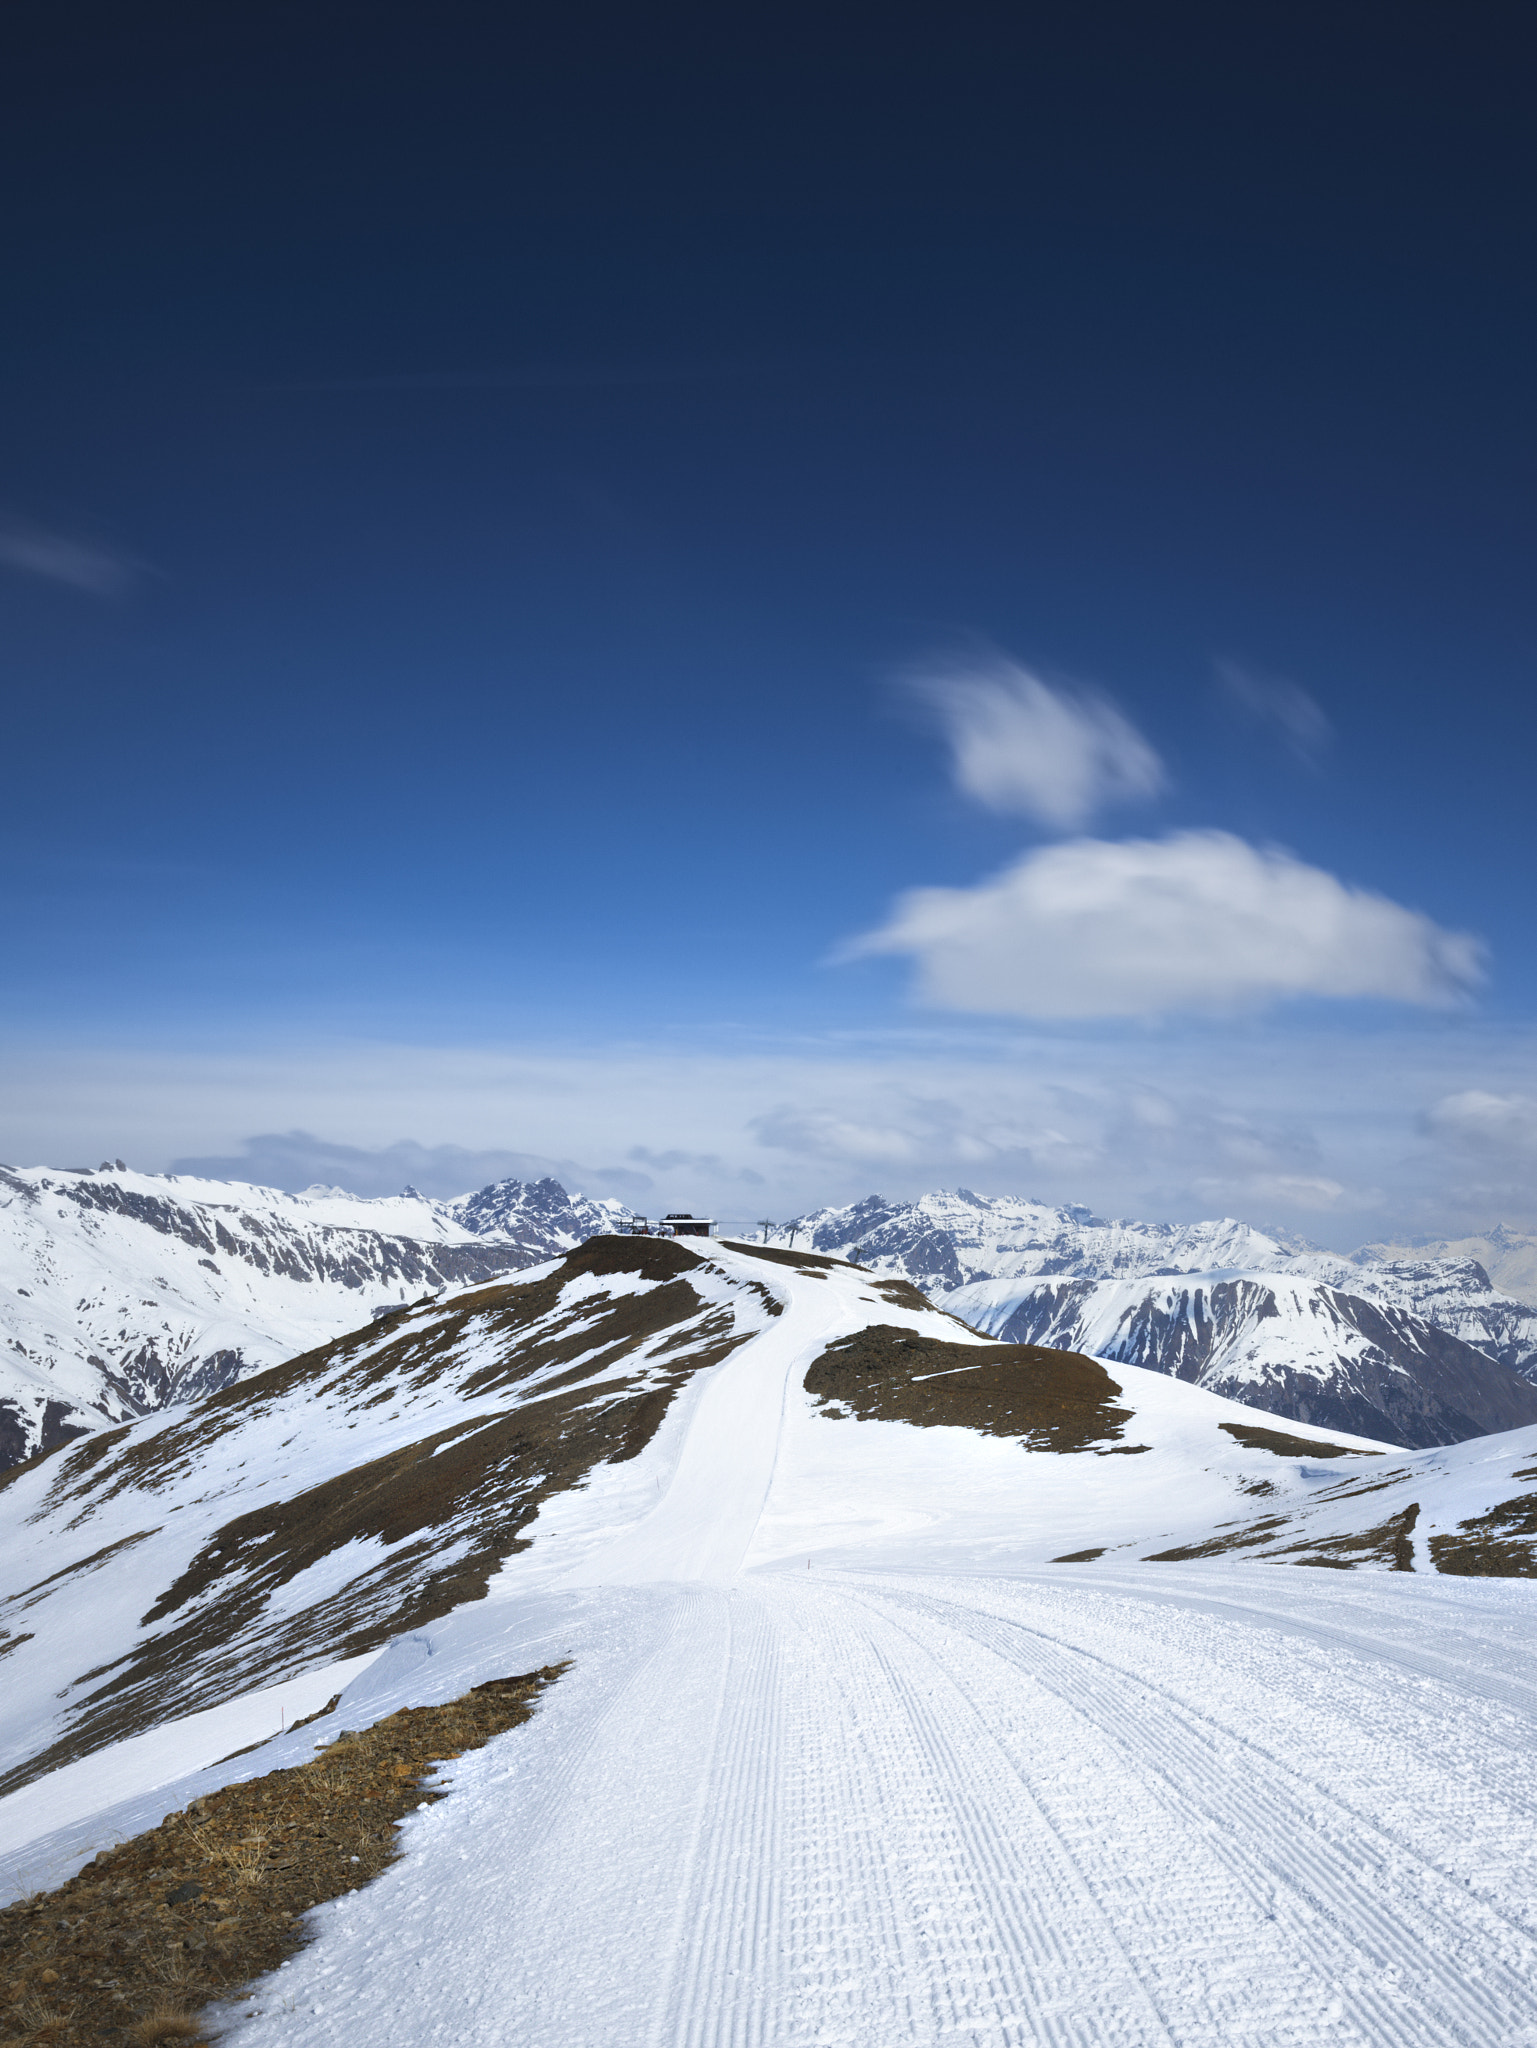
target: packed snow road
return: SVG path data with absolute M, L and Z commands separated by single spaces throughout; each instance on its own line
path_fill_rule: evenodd
M 977 1577 L 799 1569 L 754 1574 L 737 1584 L 592 1589 L 543 1599 L 477 1653 L 534 1663 L 558 1642 L 579 1659 L 531 1726 L 456 1764 L 454 1796 L 413 1823 L 404 1860 L 368 1891 L 318 1916 L 321 1939 L 274 1981 L 283 1995 L 239 2032 L 241 2042 L 413 2044 L 437 2039 L 554 2048 L 946 2044 L 1537 2043 L 1537 1792 L 1529 1776 L 1535 1675 L 1519 1608 L 1497 1588 L 1244 1567 L 1146 1570 L 1109 1585 L 1059 1572 Z M 469 1647 L 448 1624 L 439 1651 L 456 1667 Z
M 450 2041 L 546 2048 L 903 2048 L 905 2044 L 1394 2044 L 1537 2045 L 1537 1674 L 1529 1584 L 1233 1565 L 1042 1568 L 1008 1560 L 979 1478 L 977 1552 L 968 1565 L 954 1501 L 929 1521 L 837 1492 L 807 1449 L 806 1360 L 859 1317 L 847 1284 L 776 1277 L 786 1313 L 707 1382 L 659 1453 L 655 1504 L 638 1522 L 606 1527 L 600 1487 L 566 1505 L 563 1537 L 584 1555 L 557 1573 L 539 1544 L 484 1603 L 433 1628 L 430 1660 L 398 1679 L 388 1656 L 347 1695 L 372 1716 L 409 1697 L 446 1696 L 488 1674 L 574 1657 L 533 1723 L 454 1765 L 454 1795 L 411 1823 L 402 1862 L 372 1887 L 317 1914 L 318 1941 L 262 1989 L 242 2046 Z M 842 1545 L 785 1555 L 813 1500 Z M 902 1443 L 961 1434 L 891 1427 Z

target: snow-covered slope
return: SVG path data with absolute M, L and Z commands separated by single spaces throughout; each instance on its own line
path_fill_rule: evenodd
M 901 1531 L 916 1529 L 931 1563 L 953 1542 L 1042 1562 L 1084 1549 L 1200 1544 L 1244 1514 L 1257 1490 L 1276 1514 L 1312 1497 L 1308 1459 L 1377 1462 L 1385 1446 L 1316 1428 L 1279 1435 L 1259 1413 L 1157 1373 L 1107 1368 L 1064 1351 L 992 1344 L 908 1287 L 814 1255 L 605 1235 L 525 1276 L 415 1305 L 189 1406 L 104 1432 L 13 1471 L 0 1489 L 0 1549 L 13 1595 L 3 1614 L 7 1684 L 0 1720 L 0 1789 L 31 1772 L 324 1661 L 354 1657 L 483 1593 L 501 1561 L 533 1539 L 519 1582 L 730 1578 L 746 1560 L 819 1553 L 855 1561 L 870 1540 L 902 1553 Z M 1486 1440 L 1510 1469 L 1537 1454 L 1537 1431 Z M 1422 1534 L 1454 1526 L 1467 1504 L 1459 1491 L 1445 1517 L 1426 1494 Z M 1420 1462 L 1428 1489 L 1451 1467 Z
M 407 1192 L 395 1198 L 366 1199 L 320 1187 L 295 1195 L 256 1186 L 147 1175 L 108 1165 L 96 1171 L 0 1168 L 0 1469 L 78 1433 L 206 1393 L 367 1321 L 372 1310 L 545 1260 L 611 1224 L 618 1206 L 568 1197 L 556 1182 L 501 1182 L 451 1204 Z
M 519 1279 L 419 1308 L 172 1415 L 149 1417 L 18 1469 L 0 1488 L 8 1602 L 0 1834 L 17 1884 L 58 1879 L 104 1843 L 231 1779 L 302 1759 L 318 1740 L 501 1675 L 573 1658 L 532 1724 L 457 1762 L 450 1796 L 402 1828 L 403 1859 L 376 1884 L 312 1916 L 313 1945 L 218 2026 L 239 2048 L 410 2048 L 439 2037 L 486 2048 L 683 2048 L 1117 2043 L 1117 2048 L 1334 2048 L 1507 2048 L 1537 2041 L 1537 1882 L 1528 1763 L 1537 1725 L 1537 1580 L 1537 1540 L 1537 1430 L 1411 1455 L 1272 1420 L 1163 1375 L 984 1340 L 898 1283 L 805 1255 L 603 1237 Z M 249 1756 L 250 1688 L 303 1673 L 345 1688 L 335 1710 Z M 180 1712 L 181 1776 L 151 1732 Z
M 0 1717 L 0 1790 L 17 1770 L 36 1770 L 38 1745 L 53 1763 L 317 1663 L 358 1656 L 463 1601 L 478 1598 L 545 1494 L 578 1483 L 596 1461 L 623 1468 L 651 1438 L 677 1389 L 764 1324 L 772 1306 L 762 1287 L 701 1264 L 671 1242 L 607 1236 L 532 1276 L 396 1311 L 364 1329 L 188 1406 L 90 1437 L 9 1474 L 0 1489 L 0 1548 L 11 1598 L 0 1615 L 7 1677 Z
M 1517 1379 L 1537 1381 L 1537 1309 L 1498 1292 L 1475 1260 L 1414 1257 L 1373 1263 L 1364 1252 L 1349 1259 L 1227 1219 L 1181 1226 L 1100 1220 L 1082 1208 L 1057 1208 L 1016 1198 L 982 1198 L 960 1189 L 893 1206 L 877 1198 L 800 1218 L 774 1238 L 856 1258 L 880 1272 L 897 1273 L 991 1334 L 1094 1351 L 1181 1376 L 1286 1417 L 1362 1429 L 1420 1447 L 1537 1421 L 1537 1403 Z

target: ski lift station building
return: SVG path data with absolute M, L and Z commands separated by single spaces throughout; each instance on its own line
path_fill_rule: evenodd
M 694 1217 L 690 1212 L 669 1212 L 660 1222 L 653 1224 L 644 1216 L 632 1216 L 629 1225 L 630 1234 L 711 1237 L 718 1233 L 718 1224 L 716 1219 Z

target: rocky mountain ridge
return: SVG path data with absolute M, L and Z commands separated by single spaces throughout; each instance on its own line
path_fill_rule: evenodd
M 1399 1242 L 1382 1242 L 1366 1245 L 1352 1254 L 1353 1261 L 1366 1266 L 1429 1263 L 1440 1264 L 1474 1261 L 1488 1277 L 1495 1290 L 1531 1305 L 1537 1305 L 1537 1232 L 1515 1230 L 1501 1223 L 1486 1231 L 1455 1240 L 1425 1237 Z
M 1494 1289 L 1483 1267 L 1472 1257 L 1374 1259 L 1369 1249 L 1346 1257 L 1227 1218 L 1183 1226 L 1100 1219 L 1088 1210 L 957 1190 L 892 1204 L 877 1197 L 793 1219 L 773 1241 L 804 1244 L 908 1279 L 932 1298 L 992 1336 L 1061 1346 L 1162 1371 L 1290 1419 L 1355 1430 L 1412 1448 L 1452 1442 L 1537 1421 L 1537 1308 Z
M 773 1240 L 847 1257 L 904 1280 L 992 1336 L 1080 1350 L 1171 1374 L 1279 1414 L 1417 1448 L 1537 1421 L 1537 1309 L 1495 1288 L 1476 1257 L 1430 1257 L 1428 1247 L 1367 1248 L 1347 1257 L 1228 1218 L 1181 1226 L 1101 1219 L 1085 1208 L 953 1191 L 890 1204 L 879 1197 L 794 1219 Z M 321 1186 L 296 1193 L 104 1166 L 97 1169 L 0 1169 L 0 1469 L 65 1438 L 206 1394 L 353 1329 L 394 1305 L 536 1265 L 616 1225 L 624 1206 L 569 1194 L 557 1181 L 503 1181 L 446 1202 L 416 1193 L 372 1199 Z
M 555 1181 L 499 1183 L 448 1203 L 407 1191 L 397 1198 L 367 1199 L 322 1186 L 294 1194 L 242 1184 L 138 1173 L 112 1164 L 96 1169 L 0 1169 L 0 1470 L 73 1434 L 204 1395 L 368 1322 L 371 1313 L 540 1263 L 611 1227 L 620 1206 L 570 1195 Z

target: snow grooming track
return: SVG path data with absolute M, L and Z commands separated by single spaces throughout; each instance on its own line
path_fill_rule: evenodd
M 848 1734 L 877 1730 L 880 1781 L 869 1818 L 887 1832 L 886 1865 L 898 1873 L 901 1898 L 917 1933 L 917 1980 L 926 1996 L 912 2038 L 1134 2044 L 1168 2043 L 1172 2037 L 1130 1968 L 1122 1945 L 984 1718 L 925 1651 L 915 1658 L 911 1636 L 828 1588 L 797 1617 L 822 1673 L 857 1672 L 863 1697 L 848 1717 Z M 1086 2009 L 1089 1988 L 1102 2010 L 1099 2029 Z
M 701 1384 L 655 1505 L 624 1527 L 596 1490 L 504 1570 L 485 1602 L 434 1626 L 436 1685 L 483 1668 L 495 1630 L 537 1611 L 541 1657 L 575 1660 L 530 1724 L 454 1765 L 452 1796 L 406 1824 L 403 1859 L 373 1885 L 315 1920 L 316 1942 L 259 1991 L 260 2013 L 222 2036 L 242 2048 L 1055 2048 L 1537 2048 L 1537 1801 L 1527 1783 L 1537 1717 L 1532 1587 L 1247 1565 L 1008 1568 L 994 1521 L 961 1544 L 950 1499 L 939 1553 L 911 1516 L 896 1527 L 855 1479 L 815 1503 L 833 1531 L 869 1529 L 869 1567 L 787 1557 L 774 1529 L 759 1568 L 743 1570 L 767 1504 L 841 1428 L 809 1417 L 803 1374 L 831 1339 L 874 1319 L 958 1338 L 957 1325 L 882 1301 L 848 1268 L 813 1276 L 722 1250 L 720 1265 L 769 1285 L 785 1312 Z M 896 1457 L 928 1435 L 883 1423 Z M 560 1528 L 592 1545 L 566 1569 Z
M 1269 2027 L 1288 2014 L 1294 2028 L 1324 1986 L 1348 1985 L 1350 2018 L 1334 1998 L 1316 2016 L 1331 2040 L 1499 2044 L 1531 2038 L 1537 1936 L 1428 1859 L 1424 1848 L 1386 1830 L 1343 1796 L 1351 1781 L 1344 1770 L 1327 1783 L 1109 1656 L 1066 1641 L 1033 1621 L 970 1608 L 958 1601 L 883 1587 L 862 1593 L 873 1606 L 894 1606 L 916 1641 L 942 1634 L 951 1676 L 985 1686 L 984 1660 L 1027 1674 L 1076 1726 L 1063 1722 L 1065 1747 L 1105 1748 L 1093 1767 L 1089 1807 L 1073 1814 L 1073 1781 L 1043 1778 L 1043 1795 L 1074 1831 L 1103 1843 L 1111 1772 L 1120 1769 L 1119 1797 L 1140 1796 L 1150 1805 L 1163 1844 L 1163 1915 L 1170 1917 L 1172 1884 L 1191 1881 L 1208 1851 L 1232 1879 L 1221 1900 L 1195 1899 L 1187 1909 L 1193 1927 L 1219 1906 L 1223 1954 L 1243 1956 L 1250 2006 L 1254 1981 L 1280 1968 L 1288 1981 Z M 1214 2041 L 1247 2039 L 1259 2013 L 1214 2012 Z M 1530 1839 L 1533 1813 L 1530 1800 L 1517 1798 L 1515 1835 Z M 1032 1745 L 1047 1737 L 1049 1716 L 1038 1708 L 1030 1723 Z M 1171 1928 L 1164 1926 L 1150 1969 L 1167 1965 Z M 1205 2039 L 1191 2014 L 1178 2029 L 1181 2041 Z M 1293 1957 L 1269 1956 L 1282 1923 Z M 1263 1923 L 1245 1930 L 1240 1924 L 1245 1898 Z M 991 1602 L 1009 1589 L 986 1585 L 977 1589 Z M 1178 1833 L 1189 1838 L 1176 1857 L 1166 1848 Z M 1313 1967 L 1309 1984 L 1295 1967 L 1305 1957 Z M 1310 2038 L 1264 2032 L 1257 2038 Z M 1333 1730 L 1318 1728 L 1325 1748 Z

